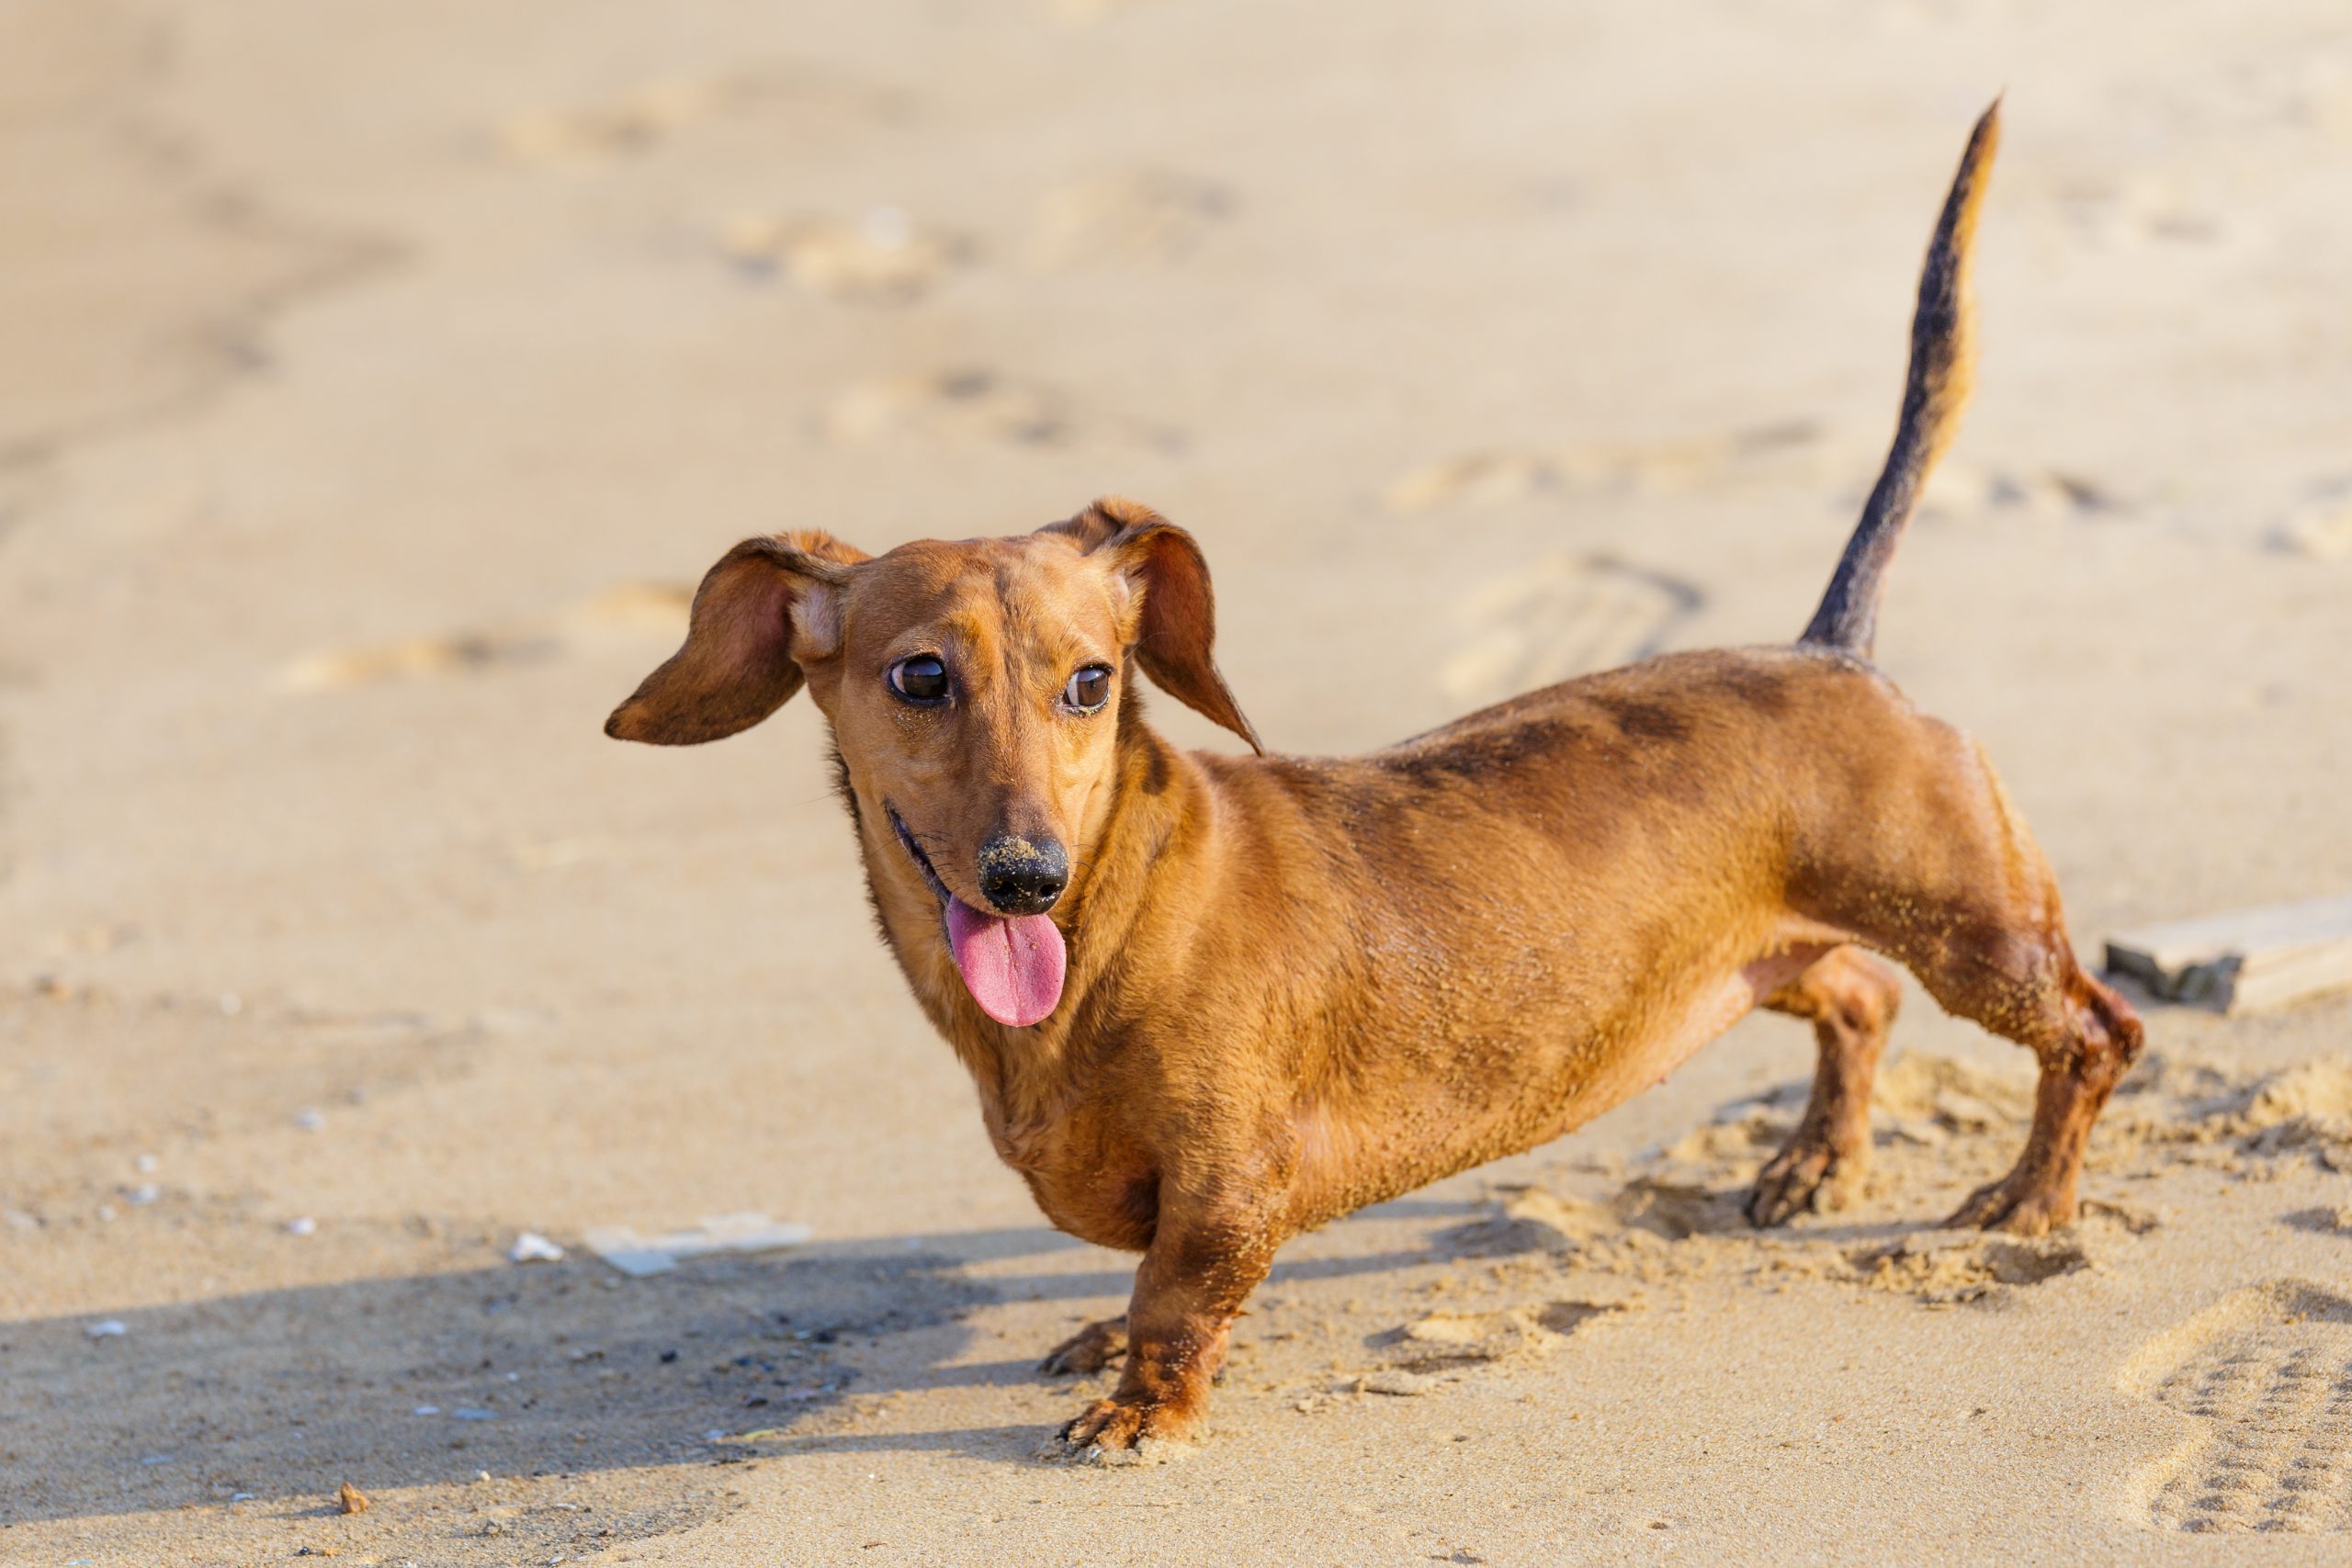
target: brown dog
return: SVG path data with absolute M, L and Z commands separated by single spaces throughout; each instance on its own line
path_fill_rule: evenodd
M 1070 1444 L 1122 1448 L 1195 1424 L 1236 1315 L 1285 1238 L 1364 1205 L 1562 1134 L 1628 1099 L 1758 1005 L 1814 1021 L 1820 1055 L 1810 1107 L 1749 1200 L 1754 1223 L 1772 1225 L 1814 1204 L 1867 1156 L 1870 1086 L 1899 990 L 1869 948 L 1905 964 L 1942 1006 L 2034 1051 L 2041 1072 L 2030 1138 L 2012 1172 L 1967 1199 L 1952 1223 L 2036 1232 L 2071 1222 L 2089 1126 L 2142 1043 L 2138 1020 L 2074 957 L 2049 869 L 1976 745 L 1914 708 L 1868 660 L 1882 575 L 1923 479 L 1954 428 L 1970 380 L 1969 243 L 1997 132 L 1995 110 L 1977 124 L 1927 256 L 1901 420 L 1890 457 L 1823 603 L 1796 646 L 1677 654 L 1527 694 L 1383 752 L 1343 761 L 1177 752 L 1144 723 L 1136 673 L 1259 747 L 1214 662 L 1210 577 L 1193 539 L 1142 506 L 1111 500 L 1023 538 L 910 543 L 876 558 L 814 530 L 745 541 L 713 568 L 695 596 L 686 644 L 611 716 L 611 736 L 663 744 L 707 742 L 751 727 L 807 684 L 827 720 L 882 931 L 924 1010 L 975 1077 L 992 1142 L 1064 1231 L 1143 1255 L 1126 1317 L 1093 1325 L 1047 1359 L 1051 1370 L 1091 1370 L 1125 1352 L 1120 1385 L 1064 1428 Z

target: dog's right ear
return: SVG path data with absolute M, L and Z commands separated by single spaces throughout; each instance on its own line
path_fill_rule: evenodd
M 743 540 L 708 571 L 693 599 L 687 639 L 607 720 L 605 733 L 616 739 L 666 745 L 697 744 L 728 737 L 760 722 L 786 702 L 804 683 L 802 663 L 837 652 L 841 639 L 839 593 L 856 565 L 869 558 L 864 552 L 818 529 Z

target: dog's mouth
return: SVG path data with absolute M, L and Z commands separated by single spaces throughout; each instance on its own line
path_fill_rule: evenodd
M 1066 946 L 1060 931 L 1047 916 L 1001 917 L 983 913 L 964 903 L 948 889 L 914 835 L 892 806 L 884 805 L 897 839 L 942 905 L 944 933 L 953 960 L 973 999 L 989 1017 L 1010 1027 L 1029 1027 L 1049 1016 L 1059 1001 L 1066 976 Z

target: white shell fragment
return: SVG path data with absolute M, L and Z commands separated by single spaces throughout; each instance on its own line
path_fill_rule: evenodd
M 696 1227 L 645 1238 L 628 1227 L 610 1227 L 589 1230 L 584 1238 L 587 1246 L 610 1265 L 635 1278 L 669 1271 L 682 1258 L 722 1252 L 753 1253 L 806 1243 L 814 1233 L 805 1224 L 775 1222 L 764 1213 L 748 1213 L 705 1217 Z
M 520 1234 L 507 1251 L 511 1261 L 519 1264 L 546 1261 L 549 1262 L 560 1260 L 565 1255 L 565 1248 L 539 1233 L 526 1231 Z

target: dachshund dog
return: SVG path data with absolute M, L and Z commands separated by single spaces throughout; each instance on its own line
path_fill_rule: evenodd
M 1971 240 L 1997 136 L 1997 104 L 1975 127 L 1927 254 L 1896 437 L 1824 600 L 1794 645 L 1671 654 L 1521 695 L 1390 749 L 1347 760 L 1265 755 L 1215 662 L 1211 578 L 1194 538 L 1142 505 L 1113 499 L 1022 537 L 908 543 L 876 558 L 814 529 L 744 541 L 699 585 L 684 645 L 611 716 L 608 735 L 662 745 L 709 742 L 757 724 L 805 685 L 826 719 L 880 930 L 922 1007 L 975 1078 L 989 1135 L 1053 1224 L 1079 1238 L 1142 1254 L 1125 1316 L 1091 1325 L 1046 1359 L 1048 1371 L 1094 1371 L 1125 1355 L 1120 1382 L 1061 1430 L 1072 1449 L 1110 1450 L 1182 1435 L 1198 1423 L 1236 1316 L 1286 1238 L 1363 1206 L 1562 1135 L 1630 1098 L 1758 1006 L 1813 1021 L 1820 1052 L 1809 1107 L 1747 1201 L 1758 1226 L 1835 1198 L 1867 1157 L 1870 1089 L 1899 989 L 1878 953 L 1910 969 L 1939 1005 L 2034 1052 L 2041 1074 L 2030 1138 L 2013 1170 L 1969 1197 L 1951 1222 L 2033 1234 L 2072 1223 L 2087 1133 L 2143 1040 L 2130 1007 L 2077 964 L 2050 869 L 1977 745 L 1911 705 L 1870 660 L 1883 576 L 1926 476 L 1954 432 L 1972 377 Z M 1139 676 L 1249 742 L 1250 756 L 1176 750 L 1145 722 Z

